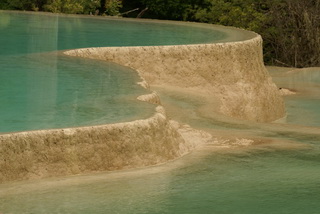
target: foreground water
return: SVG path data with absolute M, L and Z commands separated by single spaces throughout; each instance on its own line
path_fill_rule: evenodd
M 276 149 L 271 146 L 257 146 L 257 148 L 229 150 L 212 150 L 208 148 L 204 151 L 197 151 L 185 158 L 162 166 L 141 170 L 57 179 L 22 185 L 17 184 L 6 192 L 6 196 L 0 198 L 0 209 L 4 213 L 148 213 L 239 213 L 247 214 L 252 213 L 318 213 L 320 196 L 319 169 L 319 147 L 289 149 Z
M 135 213 L 166 213 L 170 214 L 183 213 L 202 213 L 253 214 L 257 213 L 266 214 L 272 213 L 287 214 L 307 214 L 318 213 L 320 209 L 320 143 L 320 131 L 318 127 L 305 126 L 300 124 L 273 123 L 261 124 L 224 118 L 218 115 L 207 117 L 201 110 L 201 106 L 205 104 L 201 97 L 191 97 L 187 94 L 168 91 L 159 89 L 159 93 L 169 115 L 181 122 L 186 122 L 195 127 L 211 133 L 221 143 L 209 145 L 178 160 L 162 165 L 143 169 L 78 176 L 65 177 L 28 182 L 17 182 L 0 185 L 0 212 L 5 213 Z M 308 111 L 301 106 L 295 106 L 302 111 Z
M 300 93 L 286 97 L 288 112 L 287 122 L 263 124 L 234 120 L 217 115 L 206 115 L 201 108 L 205 103 L 201 97 L 193 97 L 189 94 L 178 93 L 165 90 L 158 90 L 169 116 L 183 123 L 187 123 L 196 128 L 204 130 L 217 137 L 221 144 L 211 144 L 180 159 L 163 165 L 142 169 L 117 172 L 46 179 L 39 181 L 14 182 L 0 185 L 0 213 L 121 213 L 125 214 L 132 213 L 167 213 L 174 214 L 179 213 L 254 214 L 258 213 L 265 214 L 275 213 L 283 214 L 315 214 L 320 212 L 320 132 L 319 113 L 319 81 L 318 76 L 320 69 L 316 68 L 302 73 L 279 71 L 272 74 L 279 87 L 287 87 Z
M 226 148 L 217 146 L 208 146 L 181 159 L 160 166 L 137 170 L 53 179 L 31 182 L 12 183 L 0 186 L 0 210 L 4 213 L 134 213 L 240 213 L 246 214 L 251 213 L 291 213 L 303 214 L 318 213 L 320 206 L 319 202 L 320 198 L 319 164 L 320 160 L 319 134 L 315 133 L 311 134 L 301 133 L 297 130 L 288 129 L 280 126 L 276 131 L 266 129 L 265 135 L 273 133 L 272 137 L 259 138 L 256 145 Z M 233 131 L 235 137 L 241 132 Z M 251 130 L 252 134 L 259 130 Z M 220 133 L 215 129 L 216 134 Z

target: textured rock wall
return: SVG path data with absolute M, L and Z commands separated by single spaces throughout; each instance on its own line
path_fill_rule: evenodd
M 284 116 L 285 112 L 284 103 L 276 87 L 264 66 L 262 50 L 262 40 L 260 36 L 252 33 L 252 38 L 244 41 L 222 43 L 191 45 L 167 46 L 125 47 L 89 48 L 66 51 L 65 54 L 72 56 L 84 57 L 109 61 L 133 68 L 151 85 L 165 85 L 199 90 L 203 93 L 207 94 L 220 102 L 219 111 L 223 114 L 237 118 L 263 122 L 273 121 Z
M 187 153 L 192 147 L 192 145 L 187 145 L 177 130 L 167 118 L 162 107 L 157 107 L 157 113 L 149 119 L 123 123 L 89 127 L 25 132 L 0 135 L 0 183 L 8 181 L 39 178 L 83 173 L 97 171 L 114 170 L 146 166 L 162 163 L 179 157 Z

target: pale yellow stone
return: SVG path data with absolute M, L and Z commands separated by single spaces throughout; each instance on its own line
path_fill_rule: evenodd
M 205 94 L 220 101 L 220 106 L 219 111 L 225 115 L 241 119 L 263 122 L 270 122 L 282 117 L 286 114 L 283 100 L 276 86 L 273 82 L 264 65 L 262 51 L 262 40 L 259 35 L 252 33 L 253 37 L 245 41 L 194 45 L 160 46 L 134 47 L 115 47 L 89 48 L 66 51 L 66 55 L 111 61 L 134 69 L 151 85 L 161 85 L 196 90 L 200 93 Z

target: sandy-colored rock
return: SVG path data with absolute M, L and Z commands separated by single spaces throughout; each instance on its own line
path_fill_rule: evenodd
M 175 159 L 185 154 L 195 146 L 188 146 L 177 130 L 163 113 L 164 109 L 161 107 L 157 107 L 157 113 L 149 119 L 123 123 L 89 127 L 33 131 L 0 135 L 0 183 L 7 181 L 48 177 L 92 172 L 97 171 L 115 170 L 140 167 L 163 163 L 169 160 Z
M 156 92 L 152 92 L 151 94 L 142 95 L 137 98 L 138 100 L 147 102 L 158 105 L 161 105 L 161 101 L 159 97 Z
M 289 89 L 283 88 L 279 88 L 279 91 L 282 96 L 292 95 L 297 94 L 295 91 Z
M 151 85 L 164 85 L 192 89 L 196 89 L 203 93 L 207 94 L 220 101 L 220 112 L 226 115 L 237 118 L 261 122 L 266 122 L 273 121 L 285 115 L 285 109 L 283 100 L 278 90 L 267 71 L 263 63 L 262 46 L 262 40 L 259 35 L 252 33 L 252 38 L 244 41 L 221 43 L 190 45 L 166 46 L 128 47 L 115 47 L 89 48 L 66 51 L 65 54 L 72 56 L 84 57 L 109 61 L 133 68 Z

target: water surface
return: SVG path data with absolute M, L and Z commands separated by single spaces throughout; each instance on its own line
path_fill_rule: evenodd
M 6 132 L 81 126 L 120 122 L 128 121 L 138 119 L 145 118 L 153 114 L 154 110 L 154 106 L 144 102 L 137 101 L 136 97 L 149 92 L 135 83 L 141 80 L 135 71 L 115 64 L 93 60 L 81 59 L 69 57 L 52 53 L 33 54 L 18 56 L 1 57 L 0 62 L 6 69 L 1 71 L 1 75 L 0 95 L 1 99 L 0 110 L 0 132 Z M 23 69 L 20 69 L 20 63 L 23 64 Z

